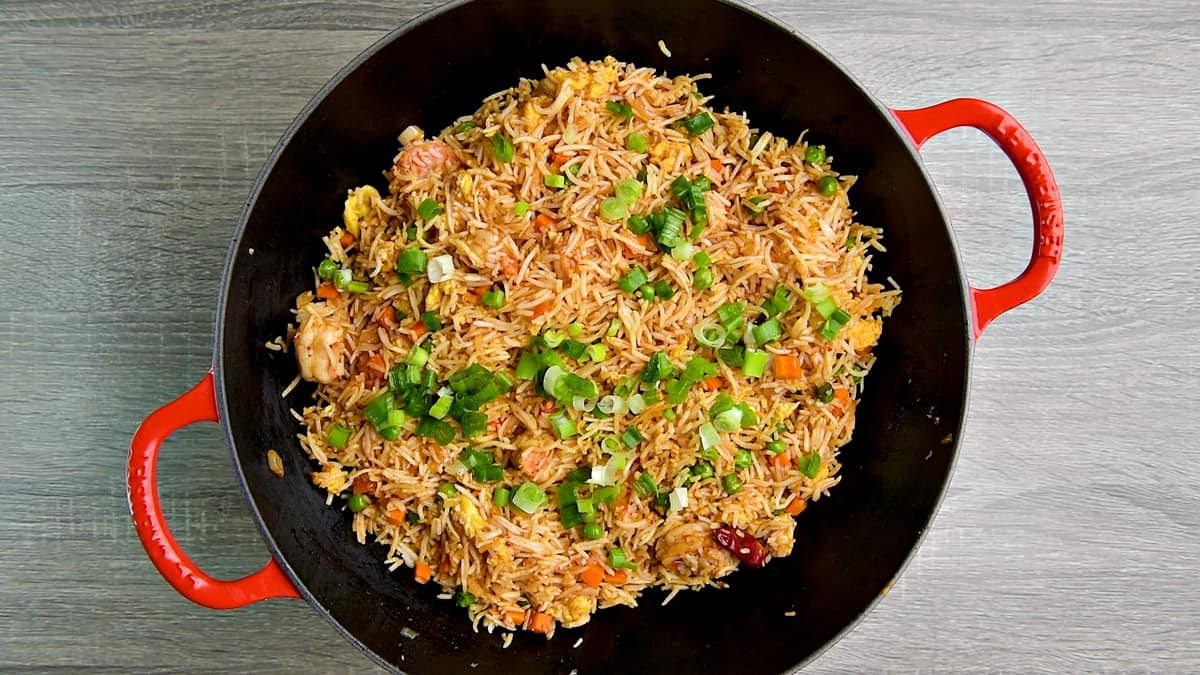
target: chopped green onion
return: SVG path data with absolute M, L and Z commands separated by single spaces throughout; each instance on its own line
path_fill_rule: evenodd
M 779 440 L 773 440 L 766 443 L 766 451 L 772 455 L 776 455 L 780 454 L 786 450 L 785 444 Z
M 395 270 L 398 275 L 411 275 L 424 273 L 426 270 L 426 255 L 421 249 L 416 246 L 410 246 L 400 253 L 397 259 Z
M 690 467 L 690 472 L 697 480 L 701 480 L 715 476 L 715 471 L 713 465 L 706 461 L 700 461 Z
M 574 396 L 572 399 L 572 408 L 582 412 L 589 412 L 593 410 L 598 402 L 594 399 L 589 399 L 582 396 Z
M 550 425 L 558 438 L 564 440 L 578 434 L 578 429 L 576 425 L 571 419 L 566 416 L 565 412 L 560 412 L 550 415 L 548 419 Z
M 621 447 L 620 443 L 616 437 L 612 436 L 606 436 L 601 442 L 601 446 L 602 450 L 611 454 L 619 451 Z
M 455 270 L 453 257 L 449 255 L 439 255 L 429 260 L 427 266 L 426 271 L 427 277 L 430 283 L 440 283 L 451 279 Z
M 639 153 L 642 153 L 646 152 L 647 146 L 647 138 L 643 134 L 636 132 L 632 132 L 627 136 L 625 146 L 627 150 Z
M 672 409 L 667 409 L 662 412 L 662 417 L 668 421 L 672 422 L 676 420 L 677 416 L 676 412 Z
M 443 207 L 435 200 L 427 198 L 420 203 L 417 207 L 417 214 L 420 219 L 427 222 L 443 212 Z
M 634 482 L 634 488 L 641 496 L 653 496 L 658 494 L 658 487 L 654 480 L 648 473 L 643 472 L 638 475 Z
M 503 291 L 499 289 L 492 289 L 485 292 L 481 297 L 481 302 L 486 306 L 494 309 L 498 309 L 504 304 L 505 295 Z
M 768 356 L 767 352 L 751 349 L 747 349 L 744 356 L 743 373 L 748 377 L 762 377 L 765 372 Z
M 390 410 L 387 415 L 387 420 L 383 429 L 402 426 L 404 424 L 406 417 L 403 410 Z
M 527 213 L 529 209 L 529 203 L 523 200 L 515 202 L 513 209 L 514 215 L 518 218 L 523 218 Z
M 681 122 L 688 135 L 693 136 L 699 135 L 713 126 L 714 122 L 711 116 L 707 112 L 703 112 L 696 115 L 686 118 Z
M 821 177 L 818 182 L 819 191 L 822 196 L 831 197 L 837 193 L 839 185 L 837 179 L 832 176 L 827 175 Z
M 713 419 L 713 423 L 717 430 L 728 432 L 733 432 L 739 430 L 742 425 L 742 411 L 737 408 L 731 408 L 716 415 Z
M 801 458 L 797 464 L 800 471 L 807 477 L 811 479 L 815 478 L 819 471 L 821 464 L 821 458 L 819 452 L 814 452 Z
M 826 157 L 826 153 L 824 147 L 811 145 L 806 148 L 805 155 L 805 160 L 814 165 L 822 163 Z
M 729 331 L 733 331 L 742 326 L 744 322 L 742 314 L 747 304 L 743 301 L 737 302 L 727 303 L 719 307 L 716 312 L 720 323 Z
M 651 228 L 650 224 L 644 216 L 638 215 L 631 215 L 626 223 L 629 230 L 635 234 L 639 235 L 648 232 Z
M 592 498 L 596 503 L 611 504 L 619 497 L 622 488 L 618 485 L 598 487 L 592 494 Z
M 743 485 L 742 481 L 733 473 L 728 473 L 722 479 L 722 485 L 725 492 L 732 495 L 738 492 L 742 489 Z
M 459 134 L 463 133 L 475 127 L 475 124 L 471 121 L 467 120 L 460 123 L 454 127 L 454 133 Z
M 605 333 L 607 337 L 614 337 L 618 334 L 621 324 L 619 319 L 613 318 L 610 322 Z
M 428 332 L 436 332 L 442 328 L 442 324 L 436 312 L 432 311 L 425 311 L 420 316 L 420 321 Z
M 519 379 L 526 380 L 530 380 L 535 378 L 541 366 L 540 360 L 531 352 L 523 351 L 520 356 L 514 374 Z
M 830 297 L 831 290 L 822 284 L 818 283 L 806 288 L 802 293 L 803 297 L 811 303 L 818 303 Z
M 461 608 L 467 608 L 475 602 L 475 598 L 471 593 L 461 590 L 454 594 L 454 601 L 457 606 Z
M 575 504 L 578 510 L 582 514 L 591 513 L 595 513 L 595 507 L 591 498 L 580 498 L 576 500 Z
M 346 283 L 345 290 L 350 293 L 359 294 L 366 293 L 369 289 L 369 285 L 364 281 L 356 281 L 358 280 Z
M 348 498 L 347 505 L 352 512 L 361 512 L 370 504 L 369 499 L 366 495 L 357 493 L 352 495 Z
M 624 293 L 633 293 L 646 283 L 648 279 L 645 272 L 639 267 L 635 267 L 618 279 L 618 286 Z
M 827 297 L 814 305 L 817 312 L 824 318 L 828 318 L 834 314 L 839 309 L 835 301 L 831 297 Z
M 416 435 L 433 439 L 438 445 L 445 445 L 451 442 L 454 438 L 455 432 L 453 427 L 448 423 L 432 418 L 426 417 L 419 421 L 415 431 Z
M 424 366 L 427 362 L 430 355 L 428 351 L 418 345 L 414 345 L 410 350 L 405 361 L 406 364 L 415 366 L 419 368 Z
M 527 481 L 517 488 L 511 498 L 511 504 L 515 507 L 528 514 L 531 514 L 548 501 L 545 492 L 535 484 Z
M 578 485 L 577 482 L 569 480 L 555 487 L 556 505 L 559 507 L 571 506 L 575 504 L 577 498 L 575 490 Z
M 701 267 L 693 274 L 693 287 L 698 290 L 705 290 L 710 289 L 714 281 L 714 275 L 711 269 L 707 267 Z
M 636 564 L 629 562 L 623 549 L 619 548 L 614 548 L 609 550 L 607 554 L 610 567 L 617 569 L 636 569 Z
M 542 334 L 542 338 L 548 347 L 552 348 L 556 348 L 565 340 L 565 336 L 553 329 L 547 328 Z
M 769 317 L 774 317 L 787 311 L 791 306 L 791 299 L 790 292 L 785 288 L 781 286 L 776 288 L 772 296 L 763 303 L 762 307 Z
M 762 215 L 764 209 L 759 206 L 767 201 L 767 197 L 752 197 L 742 204 L 744 208 L 751 216 L 756 217 Z
M 656 294 L 655 287 L 651 284 L 648 283 L 641 286 L 639 290 L 640 297 L 645 300 L 653 300 Z
M 675 294 L 674 290 L 666 279 L 661 279 L 654 282 L 653 285 L 654 294 L 659 298 L 664 300 L 671 299 Z
M 620 435 L 620 441 L 627 447 L 631 449 L 635 447 L 644 440 L 644 437 L 636 427 L 630 426 Z
M 707 377 L 714 376 L 717 372 L 717 365 L 700 356 L 696 355 L 691 358 L 686 365 L 682 375 L 683 379 L 693 382 L 697 382 Z
M 827 340 L 831 340 L 835 338 L 841 329 L 850 319 L 850 315 L 843 310 L 837 308 L 822 324 L 818 332 L 821 337 Z
M 454 396 L 440 396 L 437 400 L 430 408 L 428 414 L 435 419 L 442 419 L 446 417 L 454 400 Z
M 597 343 L 588 346 L 586 350 L 586 355 L 589 360 L 596 363 L 602 362 L 607 357 L 607 351 L 605 345 Z
M 692 333 L 698 343 L 706 347 L 712 348 L 716 348 L 723 344 L 726 336 L 727 331 L 723 326 L 712 323 L 702 323 L 693 326 Z
M 614 197 L 624 204 L 632 204 L 641 195 L 642 189 L 642 185 L 639 181 L 631 179 L 626 179 L 618 182 L 614 190 Z
M 317 274 L 320 279 L 328 281 L 333 278 L 340 268 L 337 262 L 333 261 L 332 259 L 326 258 L 317 266 Z
M 629 396 L 626 401 L 627 406 L 629 411 L 634 414 L 639 414 L 647 408 L 647 404 L 643 395 L 639 393 L 636 393 Z
M 702 250 L 698 250 L 692 258 L 693 263 L 699 268 L 704 268 L 711 264 L 711 259 L 708 253 Z
M 343 448 L 351 435 L 351 429 L 335 423 L 329 430 L 326 437 L 326 443 L 331 447 L 338 449 Z
M 577 134 L 576 130 L 573 125 L 568 125 L 564 130 L 562 136 L 563 140 L 567 143 L 574 143 Z
M 543 176 L 543 182 L 545 186 L 555 189 L 563 189 L 566 185 L 566 180 L 565 176 L 554 174 L 550 174 Z
M 628 214 L 628 204 L 615 197 L 610 197 L 601 201 L 599 205 L 599 213 L 602 218 L 612 221 L 616 221 L 625 218 Z
M 492 502 L 495 506 L 503 508 L 510 503 L 511 493 L 511 489 L 500 487 L 493 492 Z
M 352 282 L 352 272 L 348 269 L 338 269 L 333 278 L 333 283 L 336 289 L 340 291 L 345 290 L 347 285 Z
M 603 529 L 598 523 L 585 523 L 582 529 L 582 534 L 585 539 L 590 540 L 597 540 L 603 537 Z
M 578 511 L 573 502 L 565 505 L 560 505 L 559 513 L 562 526 L 566 529 L 572 528 L 580 524 L 583 520 L 581 515 Z M 571 487 L 573 491 L 573 485 Z
M 735 453 L 734 460 L 734 467 L 739 470 L 747 468 L 753 461 L 751 453 L 744 449 L 740 449 Z
M 577 337 L 582 334 L 583 328 L 581 324 L 577 322 L 572 322 L 567 328 L 568 335 L 573 337 Z
M 777 319 L 772 318 L 766 321 L 762 324 L 754 327 L 750 332 L 753 334 L 756 344 L 761 345 L 779 340 L 782 335 L 782 329 Z
M 669 377 L 674 373 L 675 369 L 664 352 L 659 351 L 652 354 L 641 374 L 641 381 L 648 383 L 652 383 L 660 381 Z
M 453 483 L 448 482 L 444 482 L 438 485 L 437 491 L 438 495 L 445 499 L 456 498 L 459 494 Z
M 680 261 L 686 261 L 693 258 L 695 247 L 689 242 L 684 242 L 671 249 L 670 253 L 673 258 Z
M 720 440 L 716 429 L 712 423 L 706 422 L 699 427 L 699 438 L 703 449 L 709 449 L 714 447 L 719 444 Z
M 386 427 L 387 415 L 391 410 L 395 409 L 395 400 L 392 394 L 386 393 L 369 402 L 362 410 L 362 416 L 377 429 Z
M 685 216 L 683 212 L 671 207 L 667 207 L 662 210 L 663 217 L 663 223 L 661 228 L 656 232 L 656 240 L 662 246 L 669 249 L 674 247 L 682 242 L 682 228 Z
M 512 161 L 514 157 L 514 148 L 510 139 L 503 134 L 499 133 L 491 137 L 491 151 L 493 156 L 502 163 L 507 163 Z
M 419 515 L 415 512 L 410 510 L 405 512 L 405 522 L 409 524 L 414 524 L 419 523 L 420 519 Z
M 607 111 L 615 116 L 628 120 L 632 118 L 633 112 L 630 106 L 620 101 L 613 100 L 606 102 L 605 107 Z

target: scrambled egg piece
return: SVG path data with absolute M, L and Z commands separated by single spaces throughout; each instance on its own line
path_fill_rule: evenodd
M 314 484 L 332 494 L 338 494 L 344 489 L 348 481 L 346 472 L 339 466 L 331 464 L 326 466 L 323 471 L 315 471 L 310 474 Z
M 870 348 L 877 342 L 881 335 L 882 328 L 881 321 L 874 319 L 866 319 L 862 320 L 854 320 L 847 328 L 847 334 L 850 342 L 856 351 L 862 351 Z
M 486 524 L 486 522 L 479 512 L 475 504 L 468 499 L 461 497 L 455 498 L 455 508 L 462 521 L 465 533 L 470 537 L 476 537 Z
M 668 141 L 659 142 L 650 149 L 651 160 L 656 163 L 666 172 L 671 172 L 679 165 L 689 162 L 692 158 L 692 153 L 688 143 Z
M 560 619 L 565 627 L 569 627 L 573 625 L 577 625 L 586 621 L 594 610 L 595 606 L 595 602 L 593 598 L 583 595 L 579 595 L 569 598 L 562 606 L 562 614 Z
M 540 117 L 533 105 L 532 101 L 527 101 L 524 106 L 523 113 L 523 118 L 528 128 L 533 129 L 540 121 Z
M 374 200 L 379 199 L 380 195 L 374 187 L 368 185 L 351 190 L 344 204 L 343 221 L 347 231 L 356 236 L 358 235 L 360 223 L 371 211 Z

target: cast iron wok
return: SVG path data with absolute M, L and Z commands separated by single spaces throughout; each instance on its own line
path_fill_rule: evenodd
M 194 389 L 150 415 L 132 440 L 128 479 L 134 523 L 153 563 L 181 594 L 208 607 L 229 608 L 272 597 L 303 597 L 341 634 L 386 667 L 417 673 L 507 672 L 511 673 L 778 672 L 807 662 L 857 622 L 901 571 L 930 524 L 950 476 L 965 411 L 973 341 L 992 317 L 1035 296 L 1051 279 L 1061 254 L 1062 220 L 1057 188 L 1043 156 L 1024 129 L 998 107 L 964 98 L 917 111 L 893 111 L 879 103 L 817 47 L 764 15 L 720 0 L 606 1 L 475 0 L 442 7 L 386 36 L 341 71 L 306 107 L 278 143 L 254 185 L 231 245 L 218 304 L 213 369 Z M 297 371 L 292 357 L 262 348 L 265 341 L 284 333 L 293 299 L 311 283 L 311 268 L 324 255 L 320 239 L 339 219 L 346 188 L 381 178 L 395 151 L 398 131 L 411 122 L 433 131 L 477 107 L 482 97 L 575 56 L 594 59 L 608 55 L 673 74 L 712 72 L 703 88 L 717 107 L 747 112 L 754 125 L 794 139 L 804 129 L 835 158 L 839 171 L 860 176 L 851 198 L 862 222 L 883 226 L 889 253 L 876 258 L 874 278 L 893 277 L 904 290 L 904 301 L 886 326 L 858 413 L 854 440 L 841 452 L 844 479 L 832 496 L 813 505 L 797 521 L 795 554 L 757 570 L 741 570 L 727 579 L 733 588 L 681 594 L 664 607 L 659 592 L 646 593 L 641 607 L 603 610 L 584 628 L 560 631 L 553 641 L 522 632 L 506 650 L 498 636 L 472 632 L 464 611 L 434 597 L 439 590 L 385 570 L 381 546 L 355 544 L 347 512 L 325 506 L 323 492 L 309 484 L 310 466 L 294 437 L 299 428 L 287 408 L 302 406 L 311 389 L 279 397 Z M 915 150 L 929 137 L 953 126 L 973 125 L 991 136 L 1015 164 L 1029 193 L 1036 228 L 1029 267 L 1014 282 L 983 291 L 970 287 L 961 268 L 948 219 Z M 195 421 L 221 420 L 241 488 L 272 558 L 263 569 L 238 581 L 208 578 L 187 558 L 171 536 L 157 503 L 153 468 L 160 442 L 174 430 Z M 273 446 L 282 454 L 286 473 L 279 479 L 269 471 L 263 453 Z M 657 46 L 661 38 L 674 54 L 668 58 Z

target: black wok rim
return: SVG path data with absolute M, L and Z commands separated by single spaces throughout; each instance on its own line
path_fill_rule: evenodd
M 268 178 L 272 174 L 281 154 L 318 105 L 348 76 L 383 48 L 429 20 L 473 1 L 454 0 L 418 15 L 384 35 L 344 66 L 314 94 L 283 133 L 264 163 L 252 186 L 240 215 L 223 267 L 221 284 L 215 313 L 213 369 L 215 398 L 221 427 L 240 490 L 252 518 L 272 558 L 281 568 L 301 596 L 339 634 L 374 662 L 387 670 L 404 673 L 398 666 L 384 659 L 338 622 L 304 584 L 288 562 L 268 528 L 253 496 L 237 453 L 231 427 L 223 421 L 229 418 L 229 401 L 225 391 L 223 342 L 225 334 L 225 314 L 232 288 L 232 269 L 242 247 L 242 241 L 250 215 Z M 951 252 L 964 304 L 962 334 L 965 344 L 962 401 L 962 412 L 954 429 L 948 470 L 929 515 L 914 544 L 892 577 L 893 584 L 900 578 L 922 545 L 942 505 L 958 460 L 958 450 L 968 413 L 972 355 L 970 287 L 964 271 L 953 229 L 939 192 L 906 131 L 893 116 L 890 108 L 879 101 L 837 60 L 817 44 L 784 22 L 759 9 L 731 0 L 716 0 L 787 34 L 814 51 L 845 76 L 852 86 L 876 108 L 900 138 L 924 180 L 930 186 L 938 212 L 951 241 Z M 886 594 L 879 594 L 827 642 L 793 665 L 792 672 L 811 664 L 861 623 Z

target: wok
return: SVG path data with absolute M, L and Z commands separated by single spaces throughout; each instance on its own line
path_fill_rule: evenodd
M 807 662 L 856 623 L 897 577 L 928 529 L 951 474 L 964 418 L 973 343 L 991 319 L 1039 294 L 1055 273 L 1062 247 L 1061 202 L 1046 160 L 1026 131 L 1002 109 L 978 100 L 958 99 L 920 110 L 892 110 L 878 102 L 821 50 L 783 25 L 746 7 L 717 0 L 608 1 L 476 0 L 438 8 L 386 36 L 339 72 L 309 103 L 279 141 L 254 184 L 231 244 L 217 304 L 213 366 L 196 387 L 149 415 L 133 437 L 127 478 L 133 519 L 143 545 L 158 570 L 183 596 L 209 607 L 232 608 L 269 598 L 304 598 L 340 633 L 381 665 L 417 673 L 510 672 L 779 672 Z M 338 220 L 346 188 L 374 180 L 395 154 L 397 132 L 411 122 L 433 130 L 476 108 L 484 96 L 578 55 L 593 60 L 607 55 L 672 74 L 712 72 L 703 88 L 717 107 L 747 112 L 753 125 L 791 138 L 808 128 L 810 141 L 826 145 L 839 171 L 860 176 L 852 195 L 861 222 L 885 227 L 888 254 L 876 256 L 873 277 L 896 279 L 905 299 L 887 323 L 860 403 L 854 440 L 841 451 L 843 481 L 832 498 L 814 504 L 797 520 L 795 554 L 757 570 L 741 570 L 727 579 L 732 588 L 681 594 L 664 607 L 659 592 L 647 592 L 640 607 L 603 610 L 584 628 L 560 631 L 554 640 L 519 632 L 510 648 L 502 650 L 499 636 L 473 632 L 463 612 L 435 598 L 438 590 L 385 570 L 381 546 L 356 544 L 347 513 L 324 505 L 324 493 L 309 482 L 310 466 L 295 437 L 300 427 L 287 410 L 311 392 L 302 388 L 286 401 L 279 394 L 297 372 L 292 356 L 263 349 L 264 342 L 284 333 L 294 297 L 311 283 L 311 267 L 324 256 L 320 238 Z M 974 126 L 990 136 L 1014 163 L 1030 196 L 1035 235 L 1030 264 L 1014 281 L 986 291 L 971 287 L 961 267 L 948 218 L 916 151 L 932 135 L 957 126 Z M 238 581 L 215 580 L 202 572 L 175 543 L 158 507 L 154 468 L 159 445 L 172 431 L 195 421 L 220 421 L 240 488 L 271 556 L 264 568 Z M 286 470 L 282 479 L 268 471 L 265 449 L 278 448 Z

